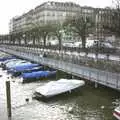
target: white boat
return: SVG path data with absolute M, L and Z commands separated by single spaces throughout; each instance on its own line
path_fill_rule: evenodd
M 113 116 L 119 120 L 120 120 L 120 106 L 119 106 L 114 109 Z
M 41 97 L 39 98 L 43 97 L 47 98 L 52 97 L 56 95 L 61 94 L 67 92 L 71 92 L 71 91 L 84 85 L 85 85 L 85 82 L 83 80 L 69 79 L 61 79 L 57 81 L 51 81 L 42 86 L 38 87 L 35 91 L 35 92 L 34 96 L 38 98 Z

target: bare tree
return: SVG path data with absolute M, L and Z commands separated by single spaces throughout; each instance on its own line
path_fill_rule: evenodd
M 79 16 L 78 14 L 78 16 L 72 19 L 68 20 L 65 22 L 67 26 L 68 24 L 71 28 L 71 31 L 77 34 L 78 34 L 79 37 L 80 35 L 82 42 L 82 47 L 85 48 L 86 48 L 86 38 L 91 31 L 91 27 L 92 29 L 94 27 L 94 23 L 91 18 L 86 16 L 87 17 L 83 16 Z

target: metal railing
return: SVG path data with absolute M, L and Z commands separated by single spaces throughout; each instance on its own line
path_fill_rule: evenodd
M 41 64 L 46 65 L 53 68 L 58 69 L 73 75 L 98 83 L 106 86 L 112 88 L 119 90 L 120 90 L 120 75 L 116 73 L 106 72 L 108 71 L 103 71 L 98 69 L 82 66 L 78 64 L 72 63 L 68 61 L 66 61 L 66 62 L 61 59 L 57 60 L 53 58 L 43 57 L 41 57 L 41 53 L 39 53 L 39 52 L 35 54 L 35 52 L 27 51 L 24 50 L 26 49 L 19 49 L 19 51 L 17 50 L 18 51 L 14 50 L 17 48 L 12 49 L 14 48 L 5 47 L 1 47 L 0 50 L 1 50 L 8 53 L 13 54 L 17 56 L 22 57 L 22 58 L 30 60 Z

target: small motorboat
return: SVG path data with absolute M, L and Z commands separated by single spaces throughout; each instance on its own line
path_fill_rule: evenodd
M 119 106 L 114 109 L 113 116 L 119 120 L 120 120 L 120 106 Z
M 3 64 L 3 66 L 10 62 L 19 60 L 21 59 L 17 59 L 13 58 L 13 59 L 6 60 L 2 62 L 1 63 L 1 67 Z
M 13 56 L 2 56 L 4 57 L 0 58 L 0 61 L 3 61 L 13 59 L 17 57 Z
M 5 63 L 3 67 L 5 68 L 3 69 L 6 69 L 12 66 L 17 64 L 19 62 L 23 60 L 19 60 L 15 59 L 17 60 L 12 60 L 6 63 Z
M 30 63 L 32 64 L 27 63 L 29 64 L 21 64 L 12 68 L 8 70 L 8 73 L 21 72 L 27 69 L 30 69 L 34 67 L 38 67 L 39 65 L 40 64 L 36 64 Z
M 22 61 L 19 59 L 9 59 L 11 60 L 7 60 L 1 63 L 1 66 L 3 70 L 6 70 L 7 66 L 11 64 L 15 65 L 14 64 L 18 61 Z
M 19 60 L 21 61 L 16 61 L 8 65 L 7 63 L 6 67 L 7 71 L 9 69 L 14 69 L 14 68 L 19 66 L 31 64 L 32 63 L 24 60 Z
M 34 97 L 39 98 L 49 98 L 63 93 L 70 92 L 73 90 L 82 86 L 86 84 L 85 83 L 83 80 L 69 79 L 61 79 L 57 81 L 51 81 L 42 86 L 39 87 L 35 90 Z
M 11 75 L 16 77 L 22 74 L 23 73 L 29 73 L 37 71 L 43 70 L 43 66 L 38 66 L 36 67 L 32 67 L 19 70 L 13 70 L 11 74 L 13 74 Z
M 20 77 L 22 77 L 22 81 L 23 83 L 27 82 L 31 82 L 36 80 L 44 78 L 51 77 L 55 75 L 56 75 L 56 71 L 36 71 L 34 72 L 26 73 L 22 73 Z

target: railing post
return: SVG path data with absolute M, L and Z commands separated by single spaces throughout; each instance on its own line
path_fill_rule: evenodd
M 97 69 L 97 81 L 99 81 L 99 71 Z
M 58 76 L 59 74 L 57 69 L 56 74 L 56 80 L 58 80 Z
M 91 71 L 89 69 L 89 80 L 91 80 Z
M 118 82 L 119 79 L 119 75 L 116 74 L 116 87 L 118 90 L 119 86 L 119 80 Z
M 98 81 L 95 81 L 95 88 L 98 88 L 98 84 L 99 78 L 99 71 L 97 71 L 97 79 L 96 80 Z
M 108 84 L 108 71 L 106 74 L 106 84 Z
M 84 79 L 84 70 L 82 68 L 82 74 Z
M 96 81 L 95 83 L 95 88 L 99 87 L 98 86 L 98 83 Z

